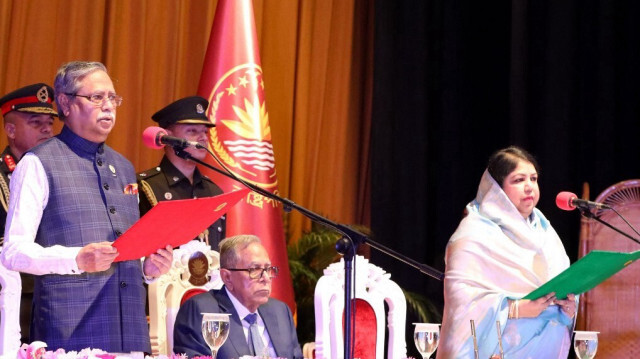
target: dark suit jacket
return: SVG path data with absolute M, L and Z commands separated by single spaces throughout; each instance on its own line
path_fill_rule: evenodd
M 230 313 L 230 332 L 227 340 L 217 353 L 217 359 L 225 359 L 238 358 L 244 355 L 250 355 L 250 350 L 243 330 L 241 321 L 224 287 L 219 290 L 214 290 L 194 296 L 185 302 L 179 310 L 174 328 L 174 353 L 180 354 L 186 353 L 190 358 L 197 355 L 211 355 L 210 349 L 207 345 L 201 333 L 202 313 Z M 258 308 L 258 312 L 263 320 L 278 357 L 293 359 L 302 359 L 303 355 L 299 344 L 291 312 L 286 304 L 271 297 L 268 302 Z

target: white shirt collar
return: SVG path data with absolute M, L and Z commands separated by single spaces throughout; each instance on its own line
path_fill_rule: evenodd
M 243 320 L 247 315 L 252 313 L 225 287 L 225 290 L 229 297 L 240 319 Z
M 248 341 L 248 333 L 250 325 L 243 319 L 251 312 L 225 287 L 224 288 L 230 299 L 239 317 L 240 317 L 241 323 L 245 337 Z M 257 323 L 259 332 L 261 333 L 262 339 L 268 348 L 270 357 L 277 357 L 276 352 L 267 330 L 266 329 L 266 325 L 257 310 L 256 312 L 257 316 Z

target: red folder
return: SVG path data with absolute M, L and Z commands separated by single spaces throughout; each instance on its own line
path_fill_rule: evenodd
M 211 197 L 184 200 L 162 201 L 155 206 L 121 236 L 114 241 L 112 245 L 118 250 L 119 254 L 115 262 L 138 259 L 154 253 L 159 249 L 170 245 L 175 248 L 192 240 L 230 209 L 234 205 L 249 193 L 250 189 L 241 189 L 233 192 Z

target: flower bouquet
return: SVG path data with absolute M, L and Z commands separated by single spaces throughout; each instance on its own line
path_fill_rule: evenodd
M 86 348 L 80 351 L 71 351 L 67 352 L 63 349 L 58 349 L 54 351 L 47 351 L 46 348 L 47 347 L 46 343 L 40 341 L 36 341 L 30 344 L 22 344 L 17 354 L 17 359 L 128 359 L 129 357 L 115 354 L 111 354 L 99 349 Z M 161 355 L 153 357 L 147 355 L 144 359 L 189 359 L 185 354 L 172 354 L 170 355 Z

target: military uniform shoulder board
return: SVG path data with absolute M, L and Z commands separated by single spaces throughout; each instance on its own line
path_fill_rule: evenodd
M 137 180 L 140 181 L 151 178 L 161 173 L 162 172 L 159 166 L 151 169 L 141 172 L 137 174 Z
M 156 167 L 137 174 L 137 179 L 140 184 L 139 189 L 140 192 L 144 193 L 151 206 L 156 206 L 158 202 L 157 198 L 151 186 L 147 181 L 148 179 L 153 177 L 161 173 L 160 167 Z

